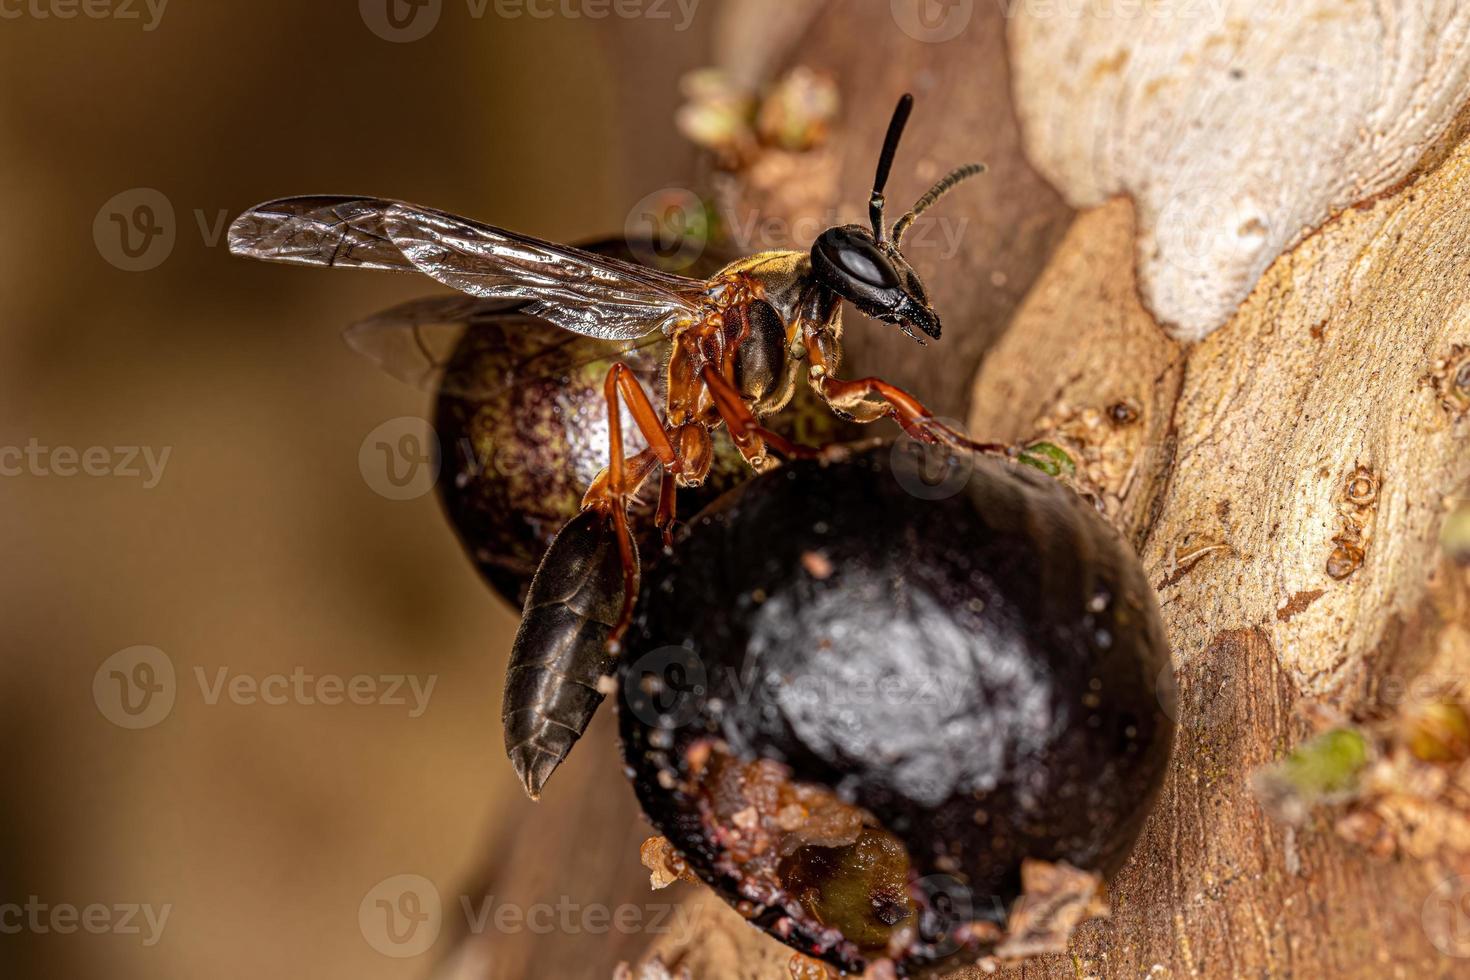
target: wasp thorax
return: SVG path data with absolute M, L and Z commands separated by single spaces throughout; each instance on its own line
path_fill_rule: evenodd
M 619 701 L 624 750 L 643 809 L 698 876 L 772 936 L 857 974 L 887 959 L 901 976 L 1002 943 L 1027 868 L 1039 863 L 1098 882 L 1124 861 L 1165 771 L 1173 727 L 1155 688 L 1169 659 L 1154 596 L 1126 543 L 1068 488 L 1029 468 L 983 457 L 944 494 L 922 479 L 917 458 L 884 447 L 834 463 L 789 463 L 729 493 L 692 522 L 667 561 L 646 575 L 619 689 L 642 692 L 654 677 L 659 697 Z

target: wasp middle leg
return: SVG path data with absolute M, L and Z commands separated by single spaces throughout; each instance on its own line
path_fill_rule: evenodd
M 639 557 L 628 522 L 627 501 L 656 469 L 663 467 L 666 483 L 681 470 L 681 459 L 649 400 L 627 368 L 619 362 L 609 373 L 605 388 L 608 405 L 610 464 L 588 489 L 581 512 L 564 526 L 550 545 L 533 578 L 509 661 L 502 716 L 507 754 L 533 800 L 585 730 L 605 694 L 600 684 L 611 672 L 631 617 L 638 589 Z M 624 459 L 619 398 L 625 402 L 650 448 Z
M 817 458 L 823 455 L 822 450 L 794 443 L 782 436 L 760 425 L 759 421 L 734 386 L 710 363 L 701 368 L 701 376 L 718 412 L 729 430 L 732 440 L 745 458 L 759 469 L 764 463 L 764 447 L 768 446 L 786 458 Z

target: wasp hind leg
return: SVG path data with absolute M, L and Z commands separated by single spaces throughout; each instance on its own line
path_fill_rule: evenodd
M 586 728 L 604 696 L 602 680 L 612 672 L 631 618 L 638 587 L 639 557 L 628 524 L 627 501 L 661 464 L 667 473 L 678 470 L 678 459 L 649 400 L 625 366 L 617 363 L 609 373 L 606 388 L 609 412 L 610 464 L 589 489 L 580 512 L 557 534 L 533 578 L 509 662 L 502 715 L 507 753 L 529 796 L 534 800 Z M 625 460 L 618 398 L 620 394 L 651 447 Z

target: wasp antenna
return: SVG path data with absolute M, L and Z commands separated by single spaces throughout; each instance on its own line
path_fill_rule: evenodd
M 971 177 L 984 173 L 988 169 L 984 163 L 972 163 L 957 168 L 942 178 L 916 202 L 912 209 L 898 220 L 893 229 L 893 242 L 895 246 L 900 243 L 905 232 L 920 215 L 956 186 Z
M 883 194 L 900 139 L 913 106 L 913 95 L 905 93 L 900 99 L 891 118 L 878 163 L 869 205 L 870 219 L 876 240 L 882 242 L 886 236 L 883 215 L 885 201 Z

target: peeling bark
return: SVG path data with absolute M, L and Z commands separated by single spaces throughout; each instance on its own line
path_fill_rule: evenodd
M 1150 4 L 1089 0 L 1079 3 L 1020 3 L 1010 28 L 1018 105 L 1030 157 L 1073 206 L 1092 207 L 1122 192 L 1137 199 L 1140 219 L 1139 254 L 1143 296 L 1162 322 L 1179 338 L 1197 339 L 1222 326 L 1274 259 L 1337 211 L 1391 188 L 1410 174 L 1424 148 L 1441 134 L 1470 93 L 1470 9 L 1454 0 L 1408 0 L 1342 3 L 1337 0 L 1164 0 Z

